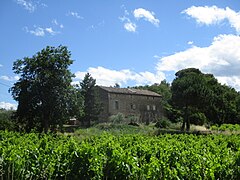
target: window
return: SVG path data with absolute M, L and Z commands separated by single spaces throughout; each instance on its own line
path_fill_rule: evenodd
M 150 108 L 150 105 L 147 105 L 147 109 L 149 112 Z
M 131 109 L 134 110 L 136 109 L 136 105 L 135 104 L 131 104 Z
M 156 111 L 156 106 L 154 104 L 152 107 L 153 112 L 154 111 Z
M 117 111 L 119 108 L 119 102 L 117 101 L 116 100 L 114 106 Z

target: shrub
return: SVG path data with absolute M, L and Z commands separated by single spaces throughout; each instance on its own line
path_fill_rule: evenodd
M 127 121 L 132 124 L 137 124 L 138 120 L 138 117 L 134 115 L 131 115 L 127 117 Z
M 167 118 L 162 118 L 160 119 L 159 119 L 155 125 L 155 127 L 160 128 L 166 128 L 170 127 L 171 123 Z
M 218 126 L 217 125 L 213 125 L 212 127 L 211 125 L 211 130 L 218 130 Z
M 13 111 L 7 110 L 5 110 L 1 109 L 0 112 L 0 130 L 14 130 L 15 128 L 15 123 L 12 118 Z
M 208 121 L 207 120 L 207 119 L 204 113 L 198 112 L 196 113 L 195 113 L 189 116 L 190 122 L 193 124 L 197 125 L 201 125 L 201 126 Z
M 110 116 L 109 121 L 110 119 L 110 122 L 118 124 L 121 123 L 123 123 L 125 119 L 124 114 L 120 113 L 118 113 L 118 114 Z

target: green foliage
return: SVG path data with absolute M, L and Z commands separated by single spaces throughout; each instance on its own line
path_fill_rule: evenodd
M 235 131 L 240 131 L 240 125 L 238 124 L 223 124 L 219 126 L 219 127 L 215 125 L 211 126 L 211 130 L 226 131 L 232 131 L 230 132 Z
M 100 136 L 94 136 L 88 139 L 78 142 L 74 138 L 65 136 L 54 136 L 47 134 L 22 134 L 4 131 L 0 131 L 0 177 L 3 179 L 98 179 L 237 179 L 240 175 L 240 138 L 236 135 L 225 136 L 221 135 L 198 136 L 192 135 L 162 135 L 158 137 L 154 137 L 141 135 L 126 135 L 114 136 L 106 132 Z
M 147 126 L 142 124 L 141 124 L 138 126 L 134 126 L 126 124 L 107 123 L 100 123 L 88 128 L 83 128 L 79 129 L 74 132 L 74 136 L 81 140 L 84 139 L 86 139 L 94 136 L 98 136 L 103 134 L 107 132 L 108 133 L 112 135 L 118 136 L 121 135 L 128 135 L 132 134 L 139 135 L 154 135 L 156 131 L 153 124 Z
M 102 109 L 101 110 L 101 105 L 99 102 L 98 95 L 95 89 L 96 83 L 96 79 L 95 79 L 88 73 L 87 73 L 84 78 L 82 82 L 80 82 L 80 86 L 81 88 L 79 90 L 83 98 L 84 107 L 83 111 L 83 115 L 80 119 L 83 124 L 87 127 L 90 127 L 91 123 L 92 122 L 96 121 L 98 119 L 98 115 L 99 115 Z
M 204 113 L 198 112 L 191 114 L 189 117 L 191 123 L 197 125 L 201 125 L 201 126 L 205 124 L 207 121 L 207 119 Z
M 55 128 L 57 124 L 61 126 L 69 118 L 71 109 L 70 103 L 71 101 L 72 88 L 71 84 L 73 75 L 68 68 L 73 62 L 70 58 L 71 54 L 64 45 L 56 48 L 47 46 L 46 48 L 37 53 L 31 58 L 27 57 L 15 61 L 13 67 L 14 72 L 20 76 L 20 78 L 10 90 L 11 90 L 13 98 L 18 102 L 18 106 L 15 118 L 26 127 L 24 128 L 28 131 L 35 128 L 40 131 L 48 131 L 49 127 Z
M 182 111 L 184 119 L 183 120 L 183 124 L 182 129 L 184 129 L 186 123 L 186 129 L 189 130 L 190 128 L 190 121 L 189 117 L 191 108 L 192 109 L 197 109 L 202 107 L 202 105 L 206 103 L 206 100 L 210 101 L 211 97 L 211 92 L 207 85 L 207 79 L 206 79 L 204 74 L 202 73 L 197 69 L 193 68 L 188 68 L 190 69 L 185 69 L 181 70 L 176 73 L 176 77 L 173 82 L 172 85 L 171 89 L 172 93 L 172 103 L 174 107 Z
M 166 128 L 170 127 L 171 123 L 167 118 L 163 118 L 159 119 L 155 125 L 157 128 Z
M 202 124 L 208 121 L 207 123 L 216 124 L 230 123 L 233 124 L 239 123 L 240 117 L 240 94 L 234 89 L 225 85 L 221 85 L 217 80 L 212 74 L 203 74 L 200 70 L 193 68 L 187 68 L 189 69 L 184 69 L 177 72 L 171 88 L 172 94 L 171 104 L 173 108 L 179 110 L 183 115 L 183 124 L 182 129 L 184 129 L 186 123 L 187 129 L 191 128 L 190 127 L 190 122 L 198 124 Z
M 12 118 L 14 111 L 10 110 L 0 109 L 0 130 L 13 130 L 17 127 L 15 127 L 16 125 L 15 121 Z
M 111 120 L 109 121 L 115 124 L 117 124 L 124 123 L 125 119 L 125 118 L 124 114 L 120 113 L 118 113 L 118 114 L 110 116 L 109 120 Z

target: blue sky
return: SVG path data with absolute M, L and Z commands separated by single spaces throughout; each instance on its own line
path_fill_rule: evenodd
M 71 51 L 74 62 L 70 69 L 76 76 L 74 83 L 81 81 L 86 72 L 91 73 L 99 85 L 111 86 L 118 82 L 122 87 L 158 83 L 165 79 L 170 83 L 174 78 L 175 72 L 181 69 L 191 67 L 199 68 L 203 73 L 212 73 L 221 82 L 240 90 L 240 3 L 236 0 L 203 0 L 199 1 L 193 0 L 170 0 L 166 1 L 148 0 L 131 1 L 127 0 L 90 0 L 86 1 L 80 0 L 1 0 L 0 5 L 0 102 L 0 108 L 17 107 L 8 90 L 19 78 L 12 71 L 13 62 L 24 57 L 30 57 L 48 45 L 52 46 L 65 45 Z

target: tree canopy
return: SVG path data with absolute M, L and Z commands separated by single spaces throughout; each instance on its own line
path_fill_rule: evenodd
M 98 116 L 101 111 L 101 105 L 99 102 L 97 93 L 95 89 L 96 83 L 96 79 L 95 79 L 88 73 L 87 73 L 84 78 L 82 82 L 80 82 L 80 92 L 83 98 L 84 106 L 83 111 L 83 115 L 81 118 L 82 123 L 86 126 L 88 127 L 92 124 L 90 123 L 93 122 L 97 120 L 98 118 Z
M 190 126 L 190 119 L 194 120 L 200 118 L 204 119 L 210 123 L 220 124 L 225 123 L 239 123 L 239 111 L 238 113 L 239 105 L 239 93 L 234 89 L 225 85 L 221 85 L 217 80 L 212 74 L 203 74 L 200 70 L 193 68 L 189 68 L 178 71 L 175 75 L 177 77 L 173 80 L 171 88 L 172 96 L 171 103 L 174 108 L 180 110 L 183 115 L 183 122 L 182 129 L 184 129 L 186 124 L 186 129 L 189 130 Z
M 71 84 L 73 75 L 68 68 L 74 62 L 70 58 L 71 54 L 65 46 L 53 47 L 48 46 L 31 57 L 27 57 L 15 61 L 13 67 L 14 72 L 20 76 L 20 78 L 10 90 L 14 99 L 19 102 L 15 117 L 23 124 L 24 124 L 27 131 L 36 128 L 40 131 L 48 131 L 50 126 L 54 128 L 57 125 L 61 125 L 69 118 L 71 106 L 70 108 L 72 87 Z
M 16 124 L 20 124 L 27 131 L 34 129 L 47 132 L 51 128 L 56 128 L 59 124 L 60 128 L 71 117 L 75 117 L 82 122 L 85 126 L 89 127 L 92 122 L 96 121 L 101 110 L 101 105 L 95 90 L 96 80 L 88 72 L 78 88 L 71 85 L 72 79 L 74 76 L 68 68 L 73 62 L 71 55 L 66 46 L 52 47 L 48 46 L 32 56 L 16 60 L 13 65 L 13 71 L 21 77 L 13 86 L 10 90 L 14 99 L 18 102 L 17 111 L 13 114 L 16 120 Z M 230 123 L 235 124 L 240 122 L 240 93 L 233 88 L 225 85 L 221 85 L 212 74 L 204 74 L 199 69 L 189 68 L 176 72 L 176 76 L 171 85 L 164 80 L 159 84 L 154 84 L 150 86 L 140 86 L 136 88 L 151 90 L 162 95 L 162 105 L 166 116 L 172 121 L 176 122 L 180 119 L 183 119 L 182 129 L 190 130 L 190 123 L 202 124 L 204 123 L 217 124 Z M 120 87 L 117 83 L 114 87 L 118 88 Z

